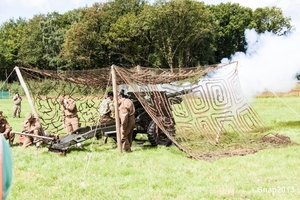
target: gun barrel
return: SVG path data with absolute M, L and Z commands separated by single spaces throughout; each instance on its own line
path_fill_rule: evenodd
M 54 138 L 50 137 L 37 135 L 24 132 L 19 132 L 13 131 L 14 134 L 22 135 L 34 137 L 43 139 L 54 140 Z

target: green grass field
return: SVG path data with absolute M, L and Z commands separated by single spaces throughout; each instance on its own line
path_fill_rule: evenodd
M 149 146 L 149 142 L 133 142 L 133 153 L 119 153 L 113 140 L 109 139 L 108 144 L 103 144 L 102 140 L 91 139 L 83 143 L 83 150 L 73 146 L 65 157 L 49 152 L 46 145 L 37 150 L 34 146 L 24 149 L 18 146 L 12 147 L 14 165 L 13 166 L 14 175 L 9 200 L 33 200 L 37 199 L 58 200 L 66 199 L 70 200 L 127 199 L 151 200 L 192 199 L 276 199 L 280 200 L 287 199 L 300 199 L 300 169 L 300 146 L 292 146 L 284 148 L 262 150 L 254 154 L 223 158 L 212 162 L 195 160 L 189 158 L 175 146 L 168 147 L 160 146 L 154 148 Z M 254 99 L 252 105 L 264 122 L 275 132 L 289 136 L 295 142 L 300 143 L 300 116 L 300 102 L 297 96 L 279 98 L 263 97 Z M 0 100 L 1 108 L 15 131 L 20 131 L 22 119 L 12 118 L 12 100 Z M 22 117 L 31 109 L 24 99 L 22 111 Z M 140 135 L 140 139 L 146 140 L 146 135 Z

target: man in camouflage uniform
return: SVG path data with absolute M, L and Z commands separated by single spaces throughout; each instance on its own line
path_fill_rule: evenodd
M 30 113 L 26 113 L 25 117 L 25 121 L 23 121 L 22 126 L 22 132 L 29 134 L 37 135 L 41 135 L 41 125 L 40 120 L 36 117 L 35 117 Z M 22 147 L 24 148 L 34 143 L 41 142 L 38 138 L 30 136 L 25 136 L 25 138 L 23 141 L 23 145 Z
M 124 150 L 127 152 L 131 152 L 132 138 L 135 125 L 135 108 L 133 103 L 130 99 L 126 98 L 125 97 L 124 93 L 120 93 L 118 97 L 119 111 L 119 115 L 121 123 L 121 141 L 123 150 Z
M 99 122 L 101 127 L 103 127 L 115 124 L 114 112 L 115 112 L 114 107 L 113 96 L 113 92 L 111 91 L 110 90 L 107 94 L 107 98 L 106 98 L 101 102 L 99 111 L 100 115 L 100 119 Z M 107 143 L 108 137 L 109 136 L 105 136 L 104 139 L 104 143 Z
M 18 117 L 16 118 L 20 118 L 21 108 L 21 103 L 22 99 L 18 92 L 16 92 L 13 98 L 14 103 L 13 112 L 13 118 Z
M 15 135 L 12 131 L 12 127 L 9 124 L 7 120 L 3 118 L 3 111 L 0 111 L 0 134 L 4 136 L 5 139 L 9 140 L 10 147 L 11 146 L 13 145 L 13 140 L 14 142 Z
M 113 92 L 109 91 L 107 95 L 107 98 L 102 101 L 100 105 L 100 121 L 101 125 L 113 124 L 115 123 L 115 119 L 112 117 L 114 113 L 114 107 L 113 96 Z
M 78 118 L 76 102 L 73 99 L 69 98 L 59 97 L 59 102 L 60 102 L 62 106 L 63 118 L 63 124 L 66 129 L 67 135 L 80 127 L 79 122 L 79 118 Z

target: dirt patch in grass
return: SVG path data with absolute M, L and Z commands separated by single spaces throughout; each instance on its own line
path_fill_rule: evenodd
M 271 134 L 265 136 L 261 138 L 261 141 L 264 142 L 272 144 L 277 144 L 281 146 L 282 145 L 292 144 L 292 143 L 291 139 L 287 136 L 280 134 L 276 133 L 278 134 L 271 135 Z
M 267 149 L 278 148 L 283 148 L 294 145 L 298 145 L 297 143 L 293 142 L 290 138 L 290 137 L 280 134 L 276 133 L 270 133 L 268 134 L 263 136 L 252 140 L 245 140 L 235 141 L 234 144 L 218 145 L 214 146 L 217 148 L 213 149 L 207 150 L 201 152 L 195 153 L 192 157 L 196 158 L 200 160 L 212 161 L 227 157 L 240 156 L 245 156 L 251 154 L 253 154 L 261 150 Z

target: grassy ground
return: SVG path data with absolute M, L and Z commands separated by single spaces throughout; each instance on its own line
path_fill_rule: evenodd
M 300 173 L 299 169 L 300 161 L 299 157 L 300 151 L 300 146 L 293 146 L 277 149 L 269 149 L 245 156 L 239 156 L 224 158 L 211 162 L 189 159 L 186 154 L 178 150 L 175 146 L 167 147 L 161 146 L 154 148 L 150 147 L 148 142 L 133 142 L 133 153 L 118 153 L 115 143 L 110 138 L 108 144 L 103 144 L 102 140 L 91 139 L 83 143 L 83 149 L 72 147 L 70 152 L 65 157 L 49 152 L 46 146 L 37 150 L 34 146 L 24 149 L 17 146 L 12 148 L 14 164 L 13 168 L 14 174 L 9 200 L 59 199 L 78 200 L 103 199 L 137 199 L 141 200 L 200 199 L 300 199 Z M 300 109 L 299 98 L 295 95 L 287 97 L 283 96 L 279 98 L 267 96 L 254 99 L 253 106 L 266 124 L 271 127 L 274 132 L 287 135 L 295 142 L 300 143 L 300 119 L 298 113 Z M 22 119 L 11 118 L 12 100 L 1 100 L 1 108 L 16 132 L 20 130 Z M 25 100 L 23 105 L 22 118 L 30 109 Z M 145 136 L 141 135 L 139 139 L 146 140 Z

